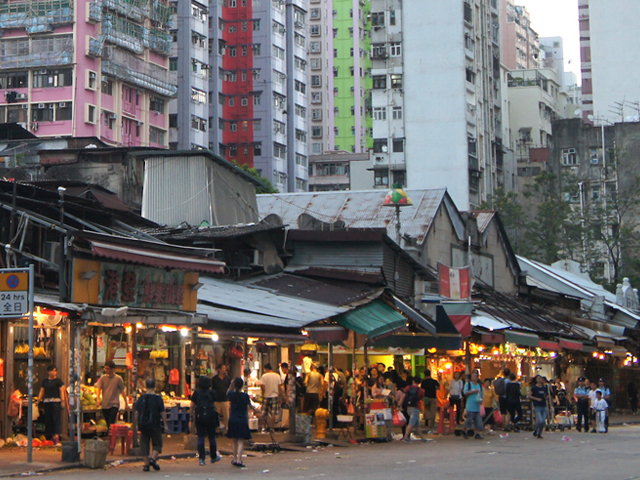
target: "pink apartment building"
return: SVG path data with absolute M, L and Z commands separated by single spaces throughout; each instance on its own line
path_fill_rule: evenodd
M 511 70 L 522 69 L 535 69 L 541 67 L 540 49 L 538 35 L 531 27 L 531 23 L 529 14 L 525 7 L 516 5 L 513 0 L 499 0 L 501 4 L 500 7 L 500 27 L 502 44 L 501 45 L 501 59 L 504 65 Z
M 166 0 L 30 0 L 8 0 L 0 4 L 0 122 L 16 122 L 40 137 L 97 137 L 109 144 L 120 146 L 135 146 L 168 147 L 168 100 L 175 95 L 176 87 L 169 82 L 170 23 L 171 8 Z

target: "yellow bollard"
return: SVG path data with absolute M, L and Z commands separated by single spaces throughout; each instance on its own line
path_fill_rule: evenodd
M 317 438 L 326 438 L 327 420 L 329 416 L 329 411 L 326 409 L 322 409 L 320 408 L 316 410 L 315 416 L 316 418 Z

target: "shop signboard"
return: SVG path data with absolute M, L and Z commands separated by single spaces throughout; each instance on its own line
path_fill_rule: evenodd
M 0 317 L 22 317 L 29 313 L 29 274 L 27 269 L 0 269 Z
M 197 291 L 190 287 L 198 283 L 199 275 L 196 273 L 137 265 L 74 259 L 73 292 L 72 297 L 74 302 L 94 304 L 109 307 L 116 307 L 123 306 L 156 309 L 165 309 L 194 311 L 197 301 Z

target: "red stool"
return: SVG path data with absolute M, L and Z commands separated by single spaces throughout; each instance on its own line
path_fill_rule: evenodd
M 110 454 L 114 454 L 115 449 L 118 437 L 121 439 L 121 449 L 122 455 L 129 455 L 133 438 L 133 432 L 128 425 L 118 424 L 111 424 L 108 435 L 109 450 Z

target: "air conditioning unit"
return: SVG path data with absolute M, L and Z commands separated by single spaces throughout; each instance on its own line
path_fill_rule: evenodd
M 384 161 L 384 158 L 382 157 L 377 156 L 379 157 L 375 157 L 375 161 L 377 162 L 381 162 Z
M 257 249 L 253 251 L 253 258 L 252 265 L 261 266 L 265 265 L 264 264 L 264 252 Z
M 39 109 L 43 109 L 45 108 L 45 104 L 43 103 L 39 103 L 37 108 Z
M 27 104 L 23 104 L 22 107 L 22 109 L 26 109 L 25 110 L 29 108 L 29 105 Z
M 117 119 L 117 114 L 115 113 L 110 113 L 109 116 L 110 119 Z
M 592 157 L 591 160 L 591 164 L 594 165 L 598 165 L 599 161 L 599 160 L 597 156 L 596 157 Z
M 40 69 L 40 74 L 44 74 L 43 75 L 47 74 L 47 70 L 46 69 L 42 69 L 41 71 Z
M 67 105 L 66 102 L 61 102 L 58 104 L 59 108 L 66 108 Z
M 19 100 L 27 100 L 27 94 L 25 93 L 19 93 L 16 95 L 16 99 Z
M 57 270 L 60 259 L 61 247 L 59 242 L 45 242 L 44 257 L 49 263 L 55 264 L 55 267 L 51 265 L 45 264 L 44 269 Z

